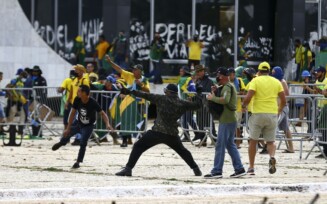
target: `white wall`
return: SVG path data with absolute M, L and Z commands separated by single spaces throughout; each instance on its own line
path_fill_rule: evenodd
M 20 68 L 30 67 L 31 68 L 35 65 L 39 65 L 43 72 L 43 76 L 47 79 L 48 86 L 59 86 L 62 81 L 68 76 L 71 65 L 54 52 L 35 31 L 20 6 L 18 0 L 0 0 L 0 14 L 1 18 L 0 23 L 0 71 L 4 73 L 4 81 L 1 83 L 2 87 L 14 77 L 17 69 Z

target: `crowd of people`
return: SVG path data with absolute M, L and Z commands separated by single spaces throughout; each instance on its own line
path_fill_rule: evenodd
M 32 69 L 27 67 L 26 69 L 20 68 L 16 71 L 16 75 L 15 78 L 11 79 L 9 83 L 4 87 L 9 89 L 3 92 L 2 90 L 0 95 L 6 98 L 6 107 L 2 107 L 0 104 L 0 112 L 1 122 L 4 122 L 6 120 L 7 123 L 14 122 L 15 115 L 19 115 L 19 124 L 18 133 L 21 134 L 23 133 L 24 125 L 28 121 L 28 117 L 30 113 L 30 107 L 33 102 L 37 101 L 41 103 L 45 103 L 47 96 L 47 89 L 42 87 L 46 87 L 47 83 L 46 79 L 42 75 L 42 71 L 39 66 L 35 65 Z M 3 136 L 4 132 L 2 126 L 1 125 L 0 132 Z M 32 93 L 31 88 L 35 88 L 35 96 Z M 37 128 L 33 130 L 33 134 L 37 135 L 36 130 Z M 0 81 L 1 82 L 4 73 L 1 73 Z M 41 87 L 37 89 L 36 87 Z
M 237 178 L 247 174 L 255 175 L 255 158 L 258 146 L 262 147 L 261 153 L 267 153 L 269 157 L 269 173 L 275 173 L 277 160 L 275 156 L 276 148 L 276 129 L 284 132 L 286 138 L 293 139 L 289 127 L 289 108 L 286 96 L 290 95 L 287 83 L 284 78 L 283 68 L 276 66 L 272 68 L 268 62 L 263 62 L 256 68 L 242 66 L 235 68 L 218 68 L 213 79 L 209 77 L 207 68 L 199 63 L 203 44 L 196 35 L 185 44 L 189 47 L 189 63 L 180 68 L 180 78 L 177 84 L 169 84 L 164 91 L 165 95 L 151 94 L 149 80 L 144 75 L 143 65 L 137 64 L 130 68 L 126 68 L 127 55 L 126 39 L 124 32 L 120 32 L 118 37 L 111 46 L 102 35 L 94 56 L 97 60 L 97 64 L 91 63 L 74 65 L 68 76 L 58 88 L 58 92 L 64 94 L 64 107 L 63 122 L 65 130 L 62 139 L 51 148 L 55 151 L 69 142 L 71 137 L 76 136 L 72 145 L 79 145 L 80 149 L 74 168 L 80 168 L 80 164 L 84 159 L 87 143 L 94 131 L 105 141 L 107 132 L 97 130 L 102 129 L 107 129 L 112 137 L 114 144 L 123 147 L 133 144 L 132 138 L 135 132 L 143 132 L 147 103 L 155 104 L 157 109 L 157 115 L 152 129 L 144 133 L 134 145 L 128 162 L 124 168 L 115 175 L 120 176 L 131 176 L 136 163 L 143 152 L 159 143 L 166 144 L 177 152 L 191 168 L 196 176 L 201 176 L 202 172 L 189 151 L 184 147 L 182 142 L 199 141 L 198 145 L 207 146 L 205 128 L 211 127 L 210 132 L 214 136 L 216 143 L 213 168 L 204 178 L 221 178 L 223 174 L 223 167 L 225 160 L 225 149 L 231 157 L 234 171 L 231 177 Z M 39 66 L 34 66 L 33 69 L 26 68 L 17 70 L 16 76 L 5 88 L 35 88 L 36 94 L 34 98 L 29 90 L 9 90 L 0 92 L 0 96 L 7 96 L 7 106 L 5 112 L 0 105 L 0 122 L 6 121 L 11 122 L 18 113 L 20 125 L 26 123 L 29 115 L 29 107 L 34 100 L 45 105 L 47 97 L 47 89 L 37 87 L 46 87 L 47 83 Z M 296 80 L 303 81 L 303 94 L 319 94 L 327 97 L 327 87 L 326 68 L 321 66 L 313 68 L 310 50 L 306 44 L 302 46 L 300 41 L 296 40 L 295 60 L 298 65 Z M 163 43 L 160 39 L 160 35 L 156 34 L 151 46 L 150 58 L 153 64 L 156 83 L 162 83 L 159 66 L 162 60 Z M 249 130 L 249 169 L 245 170 L 238 151 L 242 142 L 242 129 L 245 118 L 248 112 Z M 327 102 L 319 104 L 321 122 L 326 117 L 327 113 Z M 283 153 L 294 153 L 295 149 L 291 140 L 287 140 L 287 148 Z M 76 44 L 76 55 L 83 61 L 83 50 L 80 45 Z M 178 128 L 178 118 L 183 129 L 184 137 L 180 138 Z M 111 73 L 104 72 L 105 62 L 113 69 Z M 210 112 L 219 122 L 218 129 L 211 118 Z M 327 153 L 327 145 L 323 145 L 323 154 L 318 157 L 325 157 Z M 300 121 L 304 118 L 312 119 L 302 111 Z M 327 130 L 322 131 L 323 139 L 327 141 Z M 119 136 L 114 129 L 121 129 L 120 136 L 122 140 L 120 145 Z M 189 125 L 195 132 L 192 139 L 189 129 Z M 315 128 L 308 124 L 308 132 L 312 132 Z M 308 85 L 314 80 L 317 86 Z M 319 128 L 327 125 L 318 122 Z M 241 99 L 240 95 L 244 95 L 245 99 Z M 302 106 L 302 110 L 310 107 Z M 107 54 L 112 48 L 112 54 Z M 192 118 L 195 112 L 196 119 Z

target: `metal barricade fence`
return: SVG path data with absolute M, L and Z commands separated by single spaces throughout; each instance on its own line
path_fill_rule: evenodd
M 33 117 L 37 118 L 37 123 L 40 123 L 40 127 L 36 130 L 34 134 L 37 132 L 37 136 L 40 136 L 46 132 L 48 132 L 54 136 L 60 136 L 64 128 L 63 123 L 63 119 L 64 105 L 66 101 L 66 93 L 58 93 L 58 87 L 32 87 L 35 91 L 35 99 L 34 101 L 35 105 L 35 109 L 31 110 Z
M 216 137 L 216 131 L 214 123 L 215 123 L 211 114 L 210 114 L 207 106 L 203 105 L 199 110 L 186 112 L 180 119 L 181 125 L 182 130 L 185 137 L 186 137 L 190 140 L 192 144 L 194 144 L 191 137 L 189 131 L 193 131 L 195 136 L 198 138 L 203 138 L 198 145 L 199 147 L 205 142 L 208 137 L 210 137 L 212 141 L 217 138 Z M 189 92 L 183 92 L 185 93 L 180 93 L 180 98 L 186 100 L 192 101 L 195 99 L 194 96 L 197 93 Z M 202 93 L 203 100 L 204 100 L 209 93 Z
M 296 141 L 300 142 L 300 158 L 302 158 L 302 151 L 303 141 L 306 141 L 312 138 L 313 132 L 314 119 L 316 114 L 314 110 L 315 110 L 315 105 L 312 98 L 321 95 L 312 95 L 301 94 L 295 95 L 287 96 L 287 107 L 285 108 L 289 117 L 289 126 L 285 127 L 281 124 L 281 130 L 276 130 L 276 140 L 280 140 L 279 148 L 283 141 Z M 182 130 L 184 135 L 191 139 L 189 132 L 193 131 L 195 135 L 201 133 L 214 139 L 216 138 L 213 133 L 214 133 L 214 125 L 218 121 L 214 121 L 206 106 L 203 106 L 200 110 L 187 113 L 181 117 L 181 124 Z M 251 114 L 247 112 L 241 114 L 239 109 L 238 111 L 241 118 L 238 118 L 238 127 L 243 128 L 244 138 L 234 138 L 237 140 L 248 140 L 249 129 L 248 128 L 248 119 Z M 180 98 L 188 100 L 193 100 L 192 96 L 196 93 L 181 93 Z M 292 134 L 292 138 L 286 138 L 284 131 L 289 127 Z M 238 95 L 238 100 L 243 98 L 246 96 Z M 298 101 L 303 101 L 301 105 L 297 104 Z M 203 96 L 204 98 L 209 93 L 204 93 Z M 199 123 L 205 124 L 207 125 L 199 125 Z M 297 127 L 300 123 L 302 127 Z
M 319 90 L 323 90 L 325 85 L 323 84 L 319 84 L 313 83 L 315 84 L 309 83 L 301 83 L 297 84 L 289 84 L 288 86 L 289 90 L 289 94 L 292 95 L 309 94 L 318 94 L 317 92 L 318 88 Z
M 319 147 L 318 148 L 325 159 L 327 160 L 327 156 L 325 153 L 327 150 L 327 98 L 320 96 L 321 97 L 317 97 L 313 100 L 315 105 L 314 106 L 316 109 L 315 114 L 315 118 L 313 126 L 313 139 L 314 143 L 311 149 L 308 153 L 305 159 L 307 159 L 315 147 Z
M 115 132 L 121 135 L 128 135 L 144 133 L 147 129 L 148 121 L 148 107 L 149 103 L 143 99 L 128 95 L 126 96 L 120 94 L 120 92 L 114 91 L 91 91 L 91 96 L 97 101 L 108 116 L 111 125 L 115 128 Z M 94 131 L 100 136 L 105 135 L 108 131 L 100 115 L 97 115 L 97 122 L 96 127 Z
M 65 94 L 58 92 L 58 87 L 34 87 L 29 89 L 25 88 L 20 89 L 16 88 L 4 89 L 3 90 L 9 93 L 14 92 L 22 92 L 29 95 L 25 97 L 26 102 L 25 109 L 21 109 L 21 115 L 12 112 L 6 123 L 2 126 L 15 125 L 27 125 L 32 128 L 27 134 L 33 136 L 49 135 L 56 136 L 60 136 L 64 128 L 63 121 L 63 114 L 66 98 Z M 91 91 L 91 96 L 99 103 L 101 107 L 107 114 L 111 125 L 117 128 L 116 132 L 122 134 L 133 134 L 142 133 L 147 130 L 148 118 L 148 107 L 149 103 L 142 99 L 131 96 L 126 96 L 122 97 L 119 92 L 105 91 Z M 97 132 L 107 133 L 108 132 L 100 116 L 97 116 L 97 122 L 95 130 Z M 16 107 L 9 103 L 9 107 Z M 26 110 L 26 114 L 24 114 L 23 110 Z M 24 100 L 22 99 L 14 99 L 17 100 Z M 18 116 L 21 116 L 20 120 Z M 24 118 L 26 115 L 26 121 Z M 38 127 L 35 131 L 35 127 Z
M 35 91 L 31 88 L 3 88 L 2 91 L 4 91 L 6 100 L 4 106 L 0 108 L 3 108 L 6 118 L 5 122 L 1 124 L 1 129 L 3 134 L 2 136 L 4 145 L 18 146 L 20 145 L 24 135 L 29 134 L 29 130 L 28 126 L 32 124 L 33 120 L 30 116 L 29 108 L 35 108 L 33 101 L 35 97 Z M 20 142 L 18 145 L 15 141 L 16 137 L 17 132 Z M 7 138 L 10 142 L 6 142 Z

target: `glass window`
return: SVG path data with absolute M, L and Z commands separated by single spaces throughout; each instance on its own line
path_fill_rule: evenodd
M 145 1 L 133 0 L 131 2 L 131 15 L 130 24 L 129 39 L 130 61 L 131 64 L 142 64 L 144 67 L 144 72 L 149 74 L 149 54 L 150 32 L 150 0 Z
M 84 40 L 87 56 L 91 56 L 94 52 L 96 44 L 98 43 L 99 37 L 103 32 L 103 27 L 102 10 L 103 0 L 83 0 L 82 7 L 82 26 L 81 28 L 82 32 L 82 36 Z
M 72 60 L 73 56 L 71 55 L 74 42 L 74 39 L 77 37 L 78 33 L 78 0 L 58 0 L 58 18 L 57 39 L 57 50 L 58 54 L 67 60 Z
M 321 5 L 322 3 L 321 10 L 321 29 L 322 35 L 320 36 L 327 36 L 327 11 L 326 13 L 327 9 L 327 0 L 322 0 Z
M 192 0 L 155 0 L 154 19 L 154 31 L 159 32 L 161 37 L 165 44 L 165 51 L 163 57 L 164 65 L 162 69 L 162 75 L 178 75 L 181 64 L 187 64 L 187 52 L 185 44 L 187 37 L 191 31 L 192 13 Z
M 43 38 L 46 43 L 54 49 L 56 41 L 56 35 L 54 25 L 54 0 L 35 0 L 35 15 L 34 28 L 39 35 Z
M 257 62 L 264 61 L 273 61 L 273 48 L 274 26 L 275 26 L 274 19 L 276 4 L 275 0 L 240 0 L 239 13 L 239 28 L 238 55 L 238 59 L 241 63 L 244 61 L 253 61 Z
M 24 12 L 29 21 L 31 21 L 31 0 L 19 0 L 20 5 L 22 8 L 22 9 Z
M 196 0 L 196 32 L 199 36 L 199 39 L 203 41 L 205 45 L 205 47 L 202 52 L 202 56 L 201 63 L 206 65 L 209 69 L 211 73 L 216 71 L 217 68 L 221 66 L 229 67 L 234 65 L 233 64 L 234 36 L 234 19 L 235 15 L 234 0 L 217 1 L 215 0 Z

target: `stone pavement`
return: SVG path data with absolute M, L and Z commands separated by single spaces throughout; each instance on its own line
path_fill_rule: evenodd
M 256 175 L 235 179 L 229 177 L 233 172 L 230 157 L 226 154 L 223 179 L 213 179 L 209 180 L 193 176 L 193 172 L 175 152 L 163 145 L 159 145 L 144 153 L 133 172 L 133 177 L 117 177 L 113 174 L 126 164 L 132 146 L 123 149 L 118 146 L 113 146 L 111 142 L 103 143 L 99 146 L 91 142 L 87 150 L 84 162 L 79 170 L 71 170 L 79 147 L 68 145 L 55 152 L 51 151 L 51 146 L 58 141 L 59 137 L 47 137 L 43 140 L 23 140 L 23 147 L 0 147 L 0 157 L 1 161 L 0 174 L 0 203 L 110 203 L 114 200 L 119 203 L 218 203 L 246 203 L 263 203 L 264 197 L 268 198 L 268 203 L 309 203 L 317 192 L 320 196 L 317 203 L 327 203 L 327 176 L 323 175 L 327 167 L 326 160 L 314 158 L 319 153 L 315 150 L 307 160 L 299 160 L 299 154 L 286 154 L 277 149 L 277 172 L 271 176 L 268 171 L 268 155 L 257 154 L 256 163 Z M 186 147 L 191 151 L 203 174 L 209 173 L 213 165 L 214 150 L 213 146 L 198 148 L 193 146 L 189 143 L 185 143 Z M 248 168 L 247 142 L 243 142 L 240 152 L 245 168 Z M 312 146 L 312 142 L 304 142 L 304 156 Z M 295 146 L 298 148 L 299 142 L 295 142 Z M 281 149 L 286 148 L 283 144 Z

